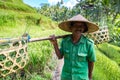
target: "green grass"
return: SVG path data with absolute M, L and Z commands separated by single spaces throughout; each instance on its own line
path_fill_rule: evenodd
M 2 0 L 0 1 L 9 2 L 20 3 L 22 3 L 23 0 Z
M 0 31 L 6 30 L 8 27 L 12 27 L 15 28 L 16 26 L 20 26 L 24 28 L 24 31 L 27 26 L 27 30 L 30 26 L 36 26 L 41 28 L 41 30 L 50 29 L 56 28 L 57 23 L 51 20 L 51 19 L 39 14 L 35 13 L 31 13 L 19 12 L 10 10 L 6 10 L 0 9 Z
M 27 12 L 35 12 L 37 11 L 33 8 L 25 4 L 20 0 L 13 0 L 15 1 L 11 0 L 1 0 L 0 3 L 0 8 L 2 9 L 13 10 Z
M 35 72 L 35 74 L 32 74 L 32 78 L 29 80 L 47 80 L 43 78 L 39 75 L 38 76 Z
M 94 73 L 93 76 L 93 80 L 102 80 L 100 79 L 105 80 L 119 80 L 120 78 L 119 74 L 120 76 L 120 69 L 116 62 L 112 60 L 107 57 L 101 52 L 96 48 L 96 52 L 97 60 L 95 63 Z
M 119 66 L 120 66 L 120 47 L 115 46 L 107 43 L 102 44 L 98 45 L 99 50 L 103 52 L 106 56 L 115 61 L 116 61 Z

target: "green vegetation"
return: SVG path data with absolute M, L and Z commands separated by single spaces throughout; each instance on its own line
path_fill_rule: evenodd
M 22 1 L 18 2 L 16 1 L 18 0 L 12 1 L 14 0 L 9 1 L 11 0 L 7 1 L 1 1 L 2 6 L 0 5 L 0 34 L 1 32 L 0 37 L 3 38 L 8 38 L 21 37 L 24 32 L 25 32 L 29 33 L 32 38 L 35 37 L 41 37 L 46 36 L 46 37 L 50 35 L 50 33 L 53 34 L 57 34 L 58 29 L 57 27 L 57 30 L 49 31 L 51 30 L 55 28 L 56 28 L 57 23 L 51 20 L 51 19 L 39 14 L 38 14 L 33 10 L 36 10 L 22 3 Z M 51 70 L 55 69 L 54 68 L 53 66 L 57 63 L 53 63 L 54 61 L 55 60 L 51 59 L 52 57 L 52 50 L 53 52 L 52 45 L 47 41 L 43 42 L 31 43 L 28 44 L 29 47 L 28 48 L 29 59 L 28 63 L 25 68 L 26 71 L 26 75 L 29 80 L 39 80 L 37 79 L 43 80 L 47 80 L 51 78 Z M 3 80 L 9 80 L 11 79 L 10 76 L 6 76 L 6 78 L 1 79 Z M 8 61 L 5 65 L 7 66 L 11 66 L 12 63 Z M 20 3 L 21 5 L 19 6 L 13 5 L 16 3 Z M 2 57 L 1 60 L 4 60 L 4 57 L 1 55 L 0 57 Z M 20 78 L 18 75 L 17 80 L 21 79 Z M 20 59 L 18 57 L 17 61 L 19 62 Z M 52 63 L 53 64 L 49 66 L 50 63 Z M 3 6 L 5 6 L 3 9 L 2 5 Z M 3 47 L 2 45 L 1 47 Z M 49 69 L 49 73 L 48 71 Z M 11 7 L 8 7 L 9 6 Z M 28 8 L 30 9 L 27 9 Z M 48 29 L 50 30 L 47 30 Z
M 116 21 L 116 27 L 113 28 L 111 28 L 111 33 L 110 33 L 110 36 L 111 36 L 111 41 L 110 42 L 112 42 L 111 44 L 116 45 L 120 47 L 120 27 L 117 27 L 117 26 L 120 26 L 120 20 L 118 19 L 118 21 Z M 117 28 L 116 28 L 117 27 Z
M 72 9 L 64 6 L 62 6 L 64 2 L 63 1 L 63 0 L 60 1 L 62 2 L 58 2 L 56 5 L 52 6 L 48 5 L 50 4 L 43 4 L 40 6 L 42 7 L 37 9 L 39 13 L 51 18 L 51 19 L 60 22 L 58 21 L 63 21 L 68 19 L 74 16 L 75 15 L 80 14 L 84 16 L 89 20 L 94 22 L 100 26 L 98 27 L 108 27 L 110 34 L 110 42 L 114 44 L 115 45 L 120 46 L 119 43 L 120 45 L 120 37 L 119 32 L 120 34 L 120 28 L 119 30 L 120 26 L 120 0 L 94 0 L 96 1 L 92 0 L 75 0 L 78 2 Z
M 36 74 L 33 74 L 31 80 L 47 80 L 45 79 L 40 76 Z
M 104 23 L 104 21 L 107 22 L 112 21 L 110 22 L 114 22 L 117 18 L 118 20 L 117 16 L 119 16 L 120 12 L 120 1 L 118 0 L 113 0 L 115 1 L 109 0 L 100 0 L 102 1 L 97 0 L 93 1 L 95 0 L 76 0 L 78 3 L 71 9 L 61 5 L 64 3 L 63 0 L 60 1 L 62 2 L 58 2 L 55 6 L 49 6 L 51 5 L 44 3 L 46 4 L 42 4 L 40 9 L 38 9 L 38 12 L 46 16 L 48 16 L 52 18 L 53 20 L 58 21 L 62 21 L 72 17 L 73 16 L 77 14 L 81 14 L 85 16 L 90 20 L 94 21 L 95 22 L 102 22 Z M 108 23 L 105 23 L 105 25 L 106 24 Z M 99 24 L 102 25 L 103 25 L 103 24 Z M 107 18 L 107 21 L 106 20 Z
M 35 12 L 37 11 L 33 8 L 27 5 L 23 4 L 22 0 L 1 0 L 0 3 L 0 7 L 1 9 L 12 10 L 20 11 L 27 12 Z
M 44 29 L 46 27 L 50 29 L 51 28 L 55 28 L 55 24 L 56 26 L 55 22 L 52 22 L 50 18 L 46 18 L 45 16 L 35 13 L 29 13 L 21 12 L 17 12 L 9 10 L 6 10 L 0 9 L 0 30 L 4 29 L 3 28 L 3 26 L 8 27 L 14 27 L 19 25 L 23 26 L 21 25 L 29 27 L 31 25 L 36 25 L 42 27 Z
M 119 80 L 120 78 L 119 74 L 120 76 L 120 69 L 116 62 L 111 60 L 111 59 L 107 57 L 101 52 L 96 48 L 96 52 L 97 56 L 96 54 L 97 58 L 97 62 L 95 64 L 94 74 L 93 79 L 96 80 L 102 80 L 100 79 L 105 80 Z
M 0 32 L 4 34 L 0 34 L 0 37 L 8 37 L 8 35 L 9 33 L 4 32 L 6 31 L 11 33 L 11 35 L 9 35 L 9 39 L 11 37 L 18 37 L 23 36 L 21 35 L 25 32 L 31 32 L 29 31 L 35 28 L 39 28 L 36 30 L 43 31 L 47 29 L 52 29 L 57 27 L 57 25 L 56 27 L 57 23 L 51 20 L 51 19 L 39 14 L 33 13 L 18 12 L 9 10 L 6 10 L 0 9 Z M 34 30 L 34 33 L 35 34 L 38 34 L 36 33 L 35 32 Z M 17 28 L 18 30 L 15 29 Z M 40 33 L 39 35 L 41 35 Z M 32 27 L 33 26 L 35 27 Z
M 120 48 L 116 46 L 106 43 L 100 45 L 98 45 L 98 49 L 101 51 L 108 57 L 116 62 L 117 62 L 117 63 L 120 67 Z
M 0 15 L 2 19 L 0 19 L 0 32 L 3 34 L 0 34 L 1 37 L 4 38 L 8 38 L 21 37 L 24 32 L 28 32 L 32 38 L 39 37 L 48 37 L 51 33 L 51 35 L 54 34 L 58 35 L 66 33 L 62 31 L 56 27 L 57 25 L 57 23 L 51 20 L 51 19 L 39 14 L 34 13 L 30 13 L 20 12 L 9 10 L 0 9 L 1 12 Z M 29 61 L 25 68 L 27 77 L 27 78 L 32 80 L 37 79 L 35 80 L 40 79 L 47 80 L 51 78 L 51 70 L 53 70 L 56 63 L 52 58 L 53 47 L 52 46 L 49 41 L 42 41 L 44 42 L 29 43 L 28 45 Z M 9 66 L 12 64 L 9 62 L 5 64 Z M 8 76 L 4 79 L 9 79 L 10 77 Z M 1 59 L 5 58 L 1 55 L 0 57 L 2 57 Z M 27 74 L 28 71 L 29 74 Z M 54 29 L 56 30 L 51 30 Z M 2 45 L 1 47 L 3 47 Z M 19 76 L 18 78 L 20 78 Z M 19 62 L 19 59 L 18 60 Z M 34 73 L 36 74 L 33 74 Z M 36 76 L 38 77 L 35 77 Z

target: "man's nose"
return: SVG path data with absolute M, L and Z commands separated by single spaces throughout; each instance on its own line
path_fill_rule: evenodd
M 79 28 L 75 28 L 78 29 L 83 29 L 81 27 L 77 27 Z

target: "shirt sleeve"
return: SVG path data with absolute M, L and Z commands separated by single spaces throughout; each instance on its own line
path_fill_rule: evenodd
M 95 52 L 94 43 L 92 43 L 89 48 L 88 55 L 88 60 L 94 62 L 96 61 L 96 57 Z

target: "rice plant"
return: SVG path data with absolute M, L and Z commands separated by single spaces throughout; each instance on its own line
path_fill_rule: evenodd
M 93 76 L 93 80 L 119 80 L 120 78 L 119 74 L 120 76 L 120 69 L 116 62 L 112 60 L 107 57 L 101 52 L 96 48 L 96 52 L 97 60 L 95 63 L 95 67 Z
M 106 43 L 98 45 L 99 50 L 101 51 L 107 56 L 111 59 L 115 61 L 116 63 L 117 61 L 117 63 L 120 67 L 120 48 L 116 46 Z

